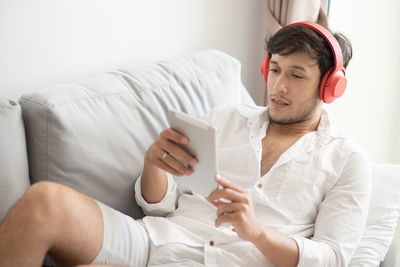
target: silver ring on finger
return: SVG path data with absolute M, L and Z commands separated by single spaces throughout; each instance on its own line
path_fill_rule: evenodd
M 164 161 L 165 161 L 166 156 L 167 158 L 168 152 L 166 152 L 161 156 L 161 160 Z

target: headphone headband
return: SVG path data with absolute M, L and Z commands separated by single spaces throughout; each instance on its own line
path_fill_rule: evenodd
M 277 32 L 278 32 L 285 28 L 297 25 L 301 25 L 309 28 L 315 31 L 316 32 L 325 39 L 330 46 L 333 54 L 334 60 L 334 69 L 343 68 L 344 71 L 343 62 L 343 57 L 341 48 L 338 42 L 331 32 L 324 27 L 316 23 L 310 22 L 297 22 L 285 26 L 278 30 Z

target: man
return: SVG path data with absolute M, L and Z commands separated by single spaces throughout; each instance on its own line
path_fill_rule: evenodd
M 132 266 L 342 266 L 348 265 L 361 237 L 366 218 L 370 191 L 370 176 L 368 162 L 364 152 L 350 140 L 336 133 L 333 129 L 323 105 L 343 93 L 343 73 L 351 57 L 351 46 L 342 35 L 332 36 L 313 24 L 300 24 L 282 29 L 269 40 L 267 47 L 269 55 L 263 67 L 268 89 L 268 107 L 225 106 L 214 109 L 203 118 L 218 128 L 220 172 L 215 178 L 221 188 L 213 191 L 207 199 L 177 184 L 172 176 L 190 175 L 198 161 L 179 147 L 187 141 L 186 137 L 171 129 L 164 130 L 146 153 L 142 176 L 135 182 L 136 200 L 147 216 L 142 220 L 136 221 L 68 187 L 51 183 L 35 184 L 12 209 L 0 227 L 0 266 L 39 266 L 47 251 L 62 266 L 92 263 Z M 333 81 L 324 74 L 337 69 Z M 326 93 L 320 84 L 332 85 Z M 331 47 L 332 38 L 336 38 L 339 43 Z M 187 162 L 190 167 L 185 167 L 177 159 Z M 79 205 L 79 211 L 72 208 Z

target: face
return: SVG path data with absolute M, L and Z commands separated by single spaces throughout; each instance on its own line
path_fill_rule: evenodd
M 317 60 L 313 59 L 307 54 L 303 52 L 297 52 L 289 55 L 283 56 L 276 54 L 271 55 L 267 84 L 268 94 L 269 118 L 271 122 L 279 124 L 292 124 L 304 122 L 313 118 L 322 102 L 319 98 L 318 94 L 320 77 L 320 72 Z

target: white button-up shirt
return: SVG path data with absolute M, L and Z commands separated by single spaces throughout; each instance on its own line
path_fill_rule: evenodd
M 317 131 L 306 134 L 281 155 L 277 161 L 262 178 L 260 174 L 260 165 L 262 154 L 262 140 L 265 136 L 269 122 L 267 107 L 258 107 L 241 105 L 217 107 L 211 111 L 203 118 L 218 129 L 219 159 L 220 174 L 229 180 L 251 193 L 256 214 L 262 222 L 295 239 L 299 247 L 300 255 L 298 266 L 347 266 L 358 244 L 363 232 L 369 203 L 371 180 L 369 164 L 366 154 L 353 141 L 336 133 L 330 125 L 327 113 L 323 111 Z M 148 204 L 141 195 L 139 178 L 135 186 L 137 202 L 147 216 L 143 220 L 153 244 L 149 264 L 171 263 L 167 266 L 182 266 L 185 262 L 190 266 L 197 266 L 195 262 L 201 262 L 206 266 L 274 266 L 251 242 L 240 240 L 228 224 L 215 228 L 216 208 L 201 196 L 176 183 L 172 175 L 168 175 L 168 187 L 166 195 L 158 204 Z M 202 251 L 201 260 L 195 251 Z

